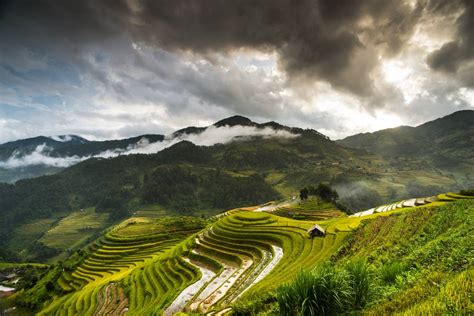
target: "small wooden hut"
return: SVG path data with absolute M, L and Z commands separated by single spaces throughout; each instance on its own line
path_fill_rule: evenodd
M 311 238 L 317 237 L 321 237 L 325 236 L 325 229 L 320 226 L 321 225 L 315 224 L 314 226 L 309 229 L 308 228 L 308 233 Z

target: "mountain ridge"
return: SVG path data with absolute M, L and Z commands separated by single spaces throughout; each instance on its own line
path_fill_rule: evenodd
M 448 153 L 439 154 L 427 151 L 426 157 L 400 155 L 386 158 L 359 148 L 351 148 L 333 141 L 313 130 L 292 128 L 290 132 L 299 133 L 298 137 L 264 137 L 249 137 L 232 141 L 207 143 L 201 146 L 191 142 L 184 135 L 173 142 L 166 141 L 167 147 L 152 147 L 147 154 L 119 155 L 115 157 L 90 158 L 65 169 L 51 170 L 55 174 L 20 180 L 13 184 L 0 184 L 1 235 L 8 250 L 12 242 L 20 239 L 9 229 L 41 219 L 50 219 L 82 209 L 95 209 L 100 213 L 107 213 L 112 218 L 119 218 L 139 208 L 152 205 L 168 212 L 183 214 L 211 214 L 227 208 L 262 203 L 275 199 L 296 196 L 302 187 L 323 182 L 328 183 L 339 192 L 341 204 L 352 210 L 362 210 L 371 205 L 387 203 L 413 196 L 426 196 L 449 190 L 458 190 L 470 187 L 474 178 L 472 162 L 456 155 L 464 153 L 456 141 L 464 134 L 455 133 L 443 145 Z M 210 129 L 210 135 L 223 134 Z M 456 150 L 448 156 L 451 144 Z M 255 130 L 262 132 L 268 131 L 264 128 Z M 267 127 L 274 124 L 262 123 Z M 78 147 L 94 144 L 89 143 Z

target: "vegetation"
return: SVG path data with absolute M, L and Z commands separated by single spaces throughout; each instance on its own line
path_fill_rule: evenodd
M 44 232 L 29 236 L 29 244 L 35 247 L 20 247 L 23 251 L 18 255 L 16 243 L 22 240 L 16 230 L 23 225 L 33 224 L 39 220 L 49 222 L 48 227 L 53 229 L 58 220 L 81 209 L 95 208 L 96 212 L 106 214 L 110 221 L 119 221 L 135 213 L 137 209 L 152 204 L 169 214 L 188 215 L 199 213 L 206 216 L 234 207 L 257 204 L 298 194 L 298 190 L 306 184 L 324 182 L 340 194 L 334 206 L 346 212 L 362 210 L 375 205 L 415 196 L 431 195 L 472 182 L 472 161 L 467 159 L 471 144 L 464 141 L 465 137 L 459 137 L 460 130 L 465 131 L 467 127 L 452 124 L 453 118 L 443 118 L 449 128 L 445 129 L 437 122 L 428 124 L 423 133 L 416 134 L 423 140 L 433 134 L 442 146 L 442 155 L 447 156 L 453 162 L 440 166 L 440 156 L 424 145 L 417 144 L 405 150 L 397 139 L 398 152 L 383 156 L 357 149 L 342 146 L 313 130 L 286 127 L 275 123 L 257 124 L 246 119 L 230 120 L 231 124 L 243 124 L 257 128 L 270 127 L 287 131 L 300 135 L 291 139 L 265 138 L 258 137 L 206 147 L 196 146 L 188 142 L 181 142 L 156 154 L 122 156 L 111 159 L 90 159 L 54 175 L 22 180 L 12 184 L 0 184 L 0 260 L 50 260 L 58 255 L 56 249 L 37 242 L 43 237 Z M 1 146 L 5 157 L 21 147 L 27 152 L 32 150 L 40 143 L 46 143 L 53 148 L 51 155 L 88 155 L 112 148 L 125 148 L 141 138 L 106 142 L 89 142 L 77 138 L 74 143 L 63 143 L 42 137 Z M 176 133 L 200 133 L 206 128 L 189 128 Z M 160 141 L 163 137 L 159 135 L 144 135 L 151 141 Z M 419 147 L 431 154 L 422 158 Z M 401 137 L 405 143 L 414 137 Z M 40 254 L 32 253 L 33 249 L 42 249 Z M 309 196 L 312 190 L 322 189 L 307 187 Z M 329 193 L 328 199 L 337 199 Z
M 191 217 L 132 217 L 115 226 L 83 250 L 76 251 L 65 261 L 54 265 L 29 288 L 19 292 L 17 302 L 37 310 L 40 315 L 123 313 L 126 309 L 130 315 L 161 314 L 169 315 L 182 310 L 190 313 L 229 312 L 229 305 L 236 315 L 254 315 L 264 312 L 272 314 L 294 315 L 350 313 L 359 312 L 366 314 L 389 314 L 395 311 L 409 313 L 471 313 L 474 307 L 468 298 L 472 290 L 472 274 L 474 255 L 472 248 L 474 199 L 456 193 L 448 193 L 439 197 L 447 201 L 379 212 L 364 216 L 349 217 L 341 213 L 337 216 L 313 221 L 298 220 L 249 209 L 234 209 L 208 220 Z M 307 230 L 316 223 L 324 227 L 326 234 L 322 237 L 309 238 Z M 309 208 L 311 204 L 297 204 L 291 207 Z M 317 203 L 313 196 L 307 203 Z
M 474 254 L 472 248 L 474 201 L 458 196 L 456 201 L 445 205 L 436 204 L 407 208 L 403 212 L 394 210 L 389 212 L 389 217 L 386 212 L 365 216 L 370 220 L 365 220 L 345 241 L 343 247 L 329 257 L 330 262 L 317 264 L 315 270 L 307 270 L 302 272 L 292 281 L 278 288 L 276 292 L 260 296 L 246 297 L 236 306 L 237 315 L 255 315 L 267 310 L 273 310 L 275 314 L 330 314 L 336 311 L 342 313 L 352 313 L 356 311 L 371 315 L 402 313 L 409 315 L 414 314 L 471 314 L 474 310 L 474 305 L 469 297 L 472 295 Z M 334 219 L 329 222 L 338 223 L 337 227 L 342 227 L 343 219 Z
M 323 265 L 317 266 L 312 272 L 301 271 L 291 283 L 278 287 L 276 296 L 279 307 L 279 313 L 282 315 L 335 315 L 346 312 L 355 307 L 358 308 L 364 307 L 370 295 L 370 290 L 372 285 L 369 274 L 369 269 L 367 263 L 360 261 L 351 263 L 344 269 L 337 269 L 329 265 Z

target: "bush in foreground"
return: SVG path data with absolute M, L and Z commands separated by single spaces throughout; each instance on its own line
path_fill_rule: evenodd
M 373 279 L 368 264 L 363 260 L 351 261 L 342 269 L 333 267 L 328 264 L 316 267 L 313 271 L 301 271 L 292 282 L 279 287 L 277 290 L 277 299 L 281 315 L 335 315 L 343 313 L 350 310 L 362 308 L 369 300 L 371 296 L 371 289 L 373 286 Z

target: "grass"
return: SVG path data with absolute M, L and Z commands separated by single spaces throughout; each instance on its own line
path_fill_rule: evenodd
M 91 208 L 80 211 L 74 212 L 59 221 L 54 227 L 50 228 L 40 240 L 42 243 L 51 248 L 62 250 L 72 249 L 83 243 L 95 233 L 105 228 L 108 223 L 108 213 L 97 213 Z
M 377 270 L 379 280 L 378 291 L 380 295 L 372 301 L 366 312 L 375 315 L 397 313 L 410 315 L 415 314 L 468 314 L 474 310 L 471 302 L 467 298 L 472 292 L 472 271 L 474 263 L 473 239 L 474 233 L 474 202 L 469 200 L 461 200 L 439 206 L 414 207 L 411 211 L 399 213 L 397 216 L 379 217 L 357 230 L 342 252 L 344 258 L 368 258 Z
M 345 311 L 351 303 L 351 294 L 353 291 L 350 284 L 348 274 L 344 271 L 335 269 L 327 265 L 323 265 L 310 272 L 304 271 L 299 272 L 294 280 L 290 283 L 282 286 L 278 288 L 276 297 L 278 302 L 280 315 L 336 315 Z
M 404 271 L 405 269 L 404 265 L 401 262 L 395 261 L 390 263 L 384 264 L 381 268 L 381 274 L 380 278 L 384 283 L 389 284 L 395 283 L 397 276 L 401 275 Z
M 22 253 L 27 248 L 35 241 L 43 236 L 57 220 L 53 218 L 47 219 L 39 219 L 29 223 L 20 226 L 14 230 L 13 235 L 9 242 L 8 247 L 11 251 L 14 251 L 18 253 Z
M 324 258 L 331 261 L 331 266 L 344 270 L 353 277 L 349 282 L 351 288 L 352 304 L 347 304 L 345 313 L 362 309 L 362 314 L 377 315 L 399 313 L 408 315 L 419 314 L 469 314 L 473 312 L 472 295 L 472 272 L 474 261 L 474 254 L 472 246 L 474 233 L 474 201 L 459 198 L 451 203 L 437 202 L 427 205 L 389 211 L 358 218 L 348 217 L 338 218 L 320 222 L 331 235 L 324 238 L 323 244 L 345 231 L 349 233 L 338 250 L 324 254 L 324 250 L 317 252 Z M 306 311 L 302 312 L 304 300 L 285 296 L 293 291 L 298 293 L 305 284 L 304 280 L 298 280 L 279 289 L 276 296 L 271 294 L 271 286 L 263 295 L 253 291 L 251 296 L 244 297 L 236 307 L 239 315 L 257 314 L 266 310 L 273 310 L 275 314 L 312 314 Z M 312 296 L 321 297 L 317 289 L 313 289 L 314 294 L 300 294 L 313 302 Z M 286 279 L 282 274 L 279 279 L 275 278 L 272 282 L 280 282 Z M 290 267 L 287 274 L 291 280 L 293 274 Z M 313 265 L 322 266 L 322 261 L 314 261 Z M 281 298 L 280 305 L 274 302 L 274 298 Z
M 0 262 L 0 270 L 7 269 L 17 268 L 22 267 L 28 267 L 28 266 L 40 268 L 47 268 L 48 266 L 47 264 L 35 263 L 25 263 L 7 262 Z
M 62 274 L 56 285 L 68 294 L 48 304 L 40 314 L 92 314 L 106 309 L 118 312 L 127 307 L 129 315 L 161 314 L 182 291 L 202 277 L 200 267 L 208 268 L 216 274 L 212 280 L 192 293 L 184 307 L 185 311 L 201 313 L 222 311 L 235 304 L 237 314 L 257 313 L 263 309 L 284 314 L 327 314 L 357 310 L 370 314 L 385 314 L 393 312 L 441 311 L 445 313 L 469 310 L 470 306 L 463 301 L 469 286 L 474 256 L 472 248 L 474 201 L 449 194 L 454 203 L 437 202 L 424 206 L 390 210 L 362 217 L 340 216 L 317 221 L 297 220 L 272 214 L 239 209 L 232 210 L 209 221 L 185 217 L 171 218 L 134 217 L 118 225 L 89 247 L 89 253 Z M 275 255 L 275 246 L 283 249 L 283 256 L 264 278 L 255 283 L 258 277 Z M 307 230 L 317 222 L 327 230 L 324 237 L 309 238 Z M 114 304 L 104 301 L 108 294 L 118 302 Z M 313 201 L 305 206 L 307 212 L 314 206 Z M 201 293 L 208 296 L 198 302 Z M 459 293 L 453 292 L 456 287 L 463 290 Z M 429 286 L 434 282 L 440 286 Z M 286 285 L 279 287 L 283 281 Z
M 184 261 L 175 257 L 173 250 L 179 253 L 184 250 L 183 245 L 176 246 L 188 236 L 194 233 L 203 227 L 203 221 L 198 219 L 178 218 L 161 220 L 145 218 L 144 220 L 135 219 L 126 221 L 110 231 L 103 237 L 90 246 L 90 254 L 80 261 L 78 265 L 64 271 L 58 280 L 58 286 L 65 292 L 70 294 L 65 295 L 62 300 L 55 300 L 39 314 L 92 314 L 104 309 L 113 309 L 112 305 L 103 301 L 105 292 L 112 282 L 118 301 L 115 305 L 123 308 L 129 308 L 129 313 L 133 314 L 134 309 L 145 310 L 149 309 L 151 313 L 158 313 L 176 295 L 187 285 L 198 278 L 199 272 Z M 136 229 L 136 225 L 140 225 L 140 229 Z M 181 226 L 181 230 L 176 229 Z
M 350 262 L 346 264 L 345 269 L 349 276 L 349 283 L 351 290 L 352 303 L 352 307 L 356 309 L 360 309 L 366 305 L 370 300 L 373 294 L 373 278 L 372 273 L 368 264 L 366 260 L 362 259 L 358 259 Z

